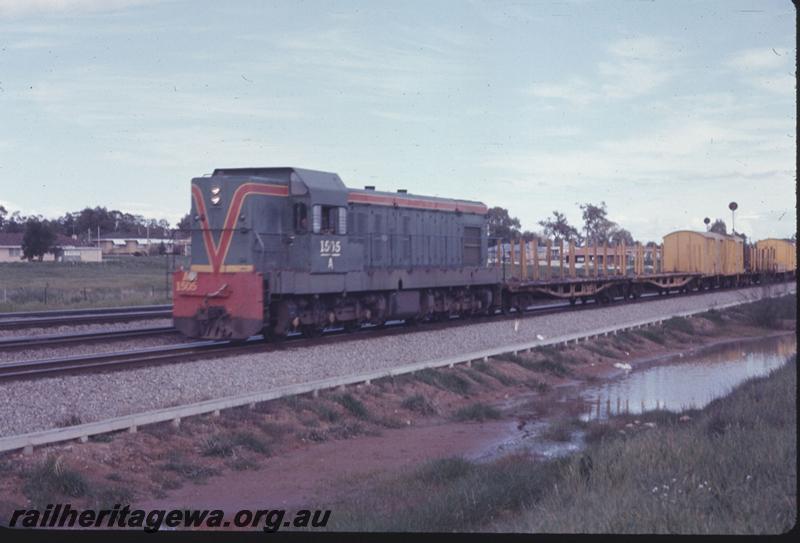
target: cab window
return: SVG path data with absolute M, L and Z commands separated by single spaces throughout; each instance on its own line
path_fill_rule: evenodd
M 347 212 L 346 208 L 333 206 L 314 205 L 312 209 L 312 229 L 315 234 L 335 234 L 344 235 L 347 231 Z
M 308 225 L 307 208 L 306 204 L 302 203 L 296 203 L 294 206 L 294 229 L 297 234 L 302 234 L 308 232 Z

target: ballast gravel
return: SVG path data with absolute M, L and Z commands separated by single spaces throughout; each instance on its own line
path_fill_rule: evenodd
M 0 338 L 8 339 L 14 337 L 25 336 L 29 337 L 47 335 L 60 335 L 129 330 L 150 327 L 172 326 L 172 319 L 158 318 L 160 319 L 144 319 L 127 322 L 65 325 L 48 327 L 36 327 L 17 329 L 0 329 Z
M 288 345 L 275 351 L 89 375 L 75 375 L 34 380 L 0 383 L 0 436 L 8 436 L 51 428 L 78 419 L 83 422 L 100 420 L 172 406 L 266 390 L 276 387 L 338 376 L 357 375 L 364 372 L 473 352 L 500 346 L 582 332 L 618 325 L 622 326 L 649 318 L 666 317 L 685 311 L 710 308 L 722 304 L 753 301 L 766 295 L 765 286 L 740 290 L 728 290 L 693 296 L 672 296 L 637 304 L 613 305 L 595 309 L 457 326 L 445 330 L 417 331 L 413 333 L 376 337 L 355 336 L 352 340 L 301 348 Z M 793 284 L 772 286 L 773 295 L 795 290 Z
M 186 343 L 186 338 L 177 333 L 165 333 L 163 334 L 97 342 L 77 343 L 66 345 L 49 347 L 45 346 L 6 352 L 0 351 L 0 366 L 20 361 L 41 360 L 71 356 L 83 356 L 102 353 L 120 352 L 180 343 Z

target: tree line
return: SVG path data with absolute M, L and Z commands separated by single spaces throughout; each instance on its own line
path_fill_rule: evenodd
M 190 228 L 190 214 L 185 215 L 173 230 L 168 220 L 148 218 L 144 216 L 98 206 L 93 208 L 87 207 L 79 211 L 68 212 L 54 219 L 46 219 L 40 215 L 24 215 L 18 211 L 9 212 L 4 206 L 0 205 L 0 233 L 23 233 L 22 247 L 23 257 L 29 260 L 36 258 L 42 260 L 44 254 L 54 251 L 58 245 L 57 241 L 59 235 L 73 238 L 84 243 L 96 241 L 98 236 L 115 238 L 130 237 L 170 238 L 176 230 L 187 232 Z
M 101 237 L 144 237 L 148 235 L 152 237 L 170 237 L 172 228 L 169 221 L 162 219 L 147 218 L 142 215 L 129 213 L 114 209 L 109 210 L 105 207 L 87 207 L 79 211 L 68 212 L 54 219 L 46 219 L 40 215 L 25 216 L 18 211 L 9 212 L 4 206 L 0 205 L 0 232 L 11 233 L 23 233 L 27 224 L 32 221 L 48 225 L 53 229 L 54 233 L 70 237 L 75 236 L 79 239 L 87 241 L 95 239 L 99 230 Z M 189 222 L 188 214 L 176 225 L 176 229 L 188 228 Z
M 488 210 L 489 236 L 506 241 L 513 239 L 531 240 L 554 239 L 558 241 L 581 243 L 587 242 L 601 244 L 605 243 L 614 244 L 622 243 L 633 244 L 635 240 L 629 231 L 608 218 L 607 204 L 603 201 L 598 205 L 587 203 L 579 205 L 582 213 L 583 224 L 580 228 L 570 224 L 563 212 L 554 210 L 551 216 L 537 222 L 542 230 L 537 232 L 527 230 L 522 231 L 519 219 L 510 215 L 507 209 L 500 207 L 494 207 Z

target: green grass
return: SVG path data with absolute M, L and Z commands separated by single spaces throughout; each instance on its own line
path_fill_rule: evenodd
M 22 492 L 31 500 L 32 506 L 43 510 L 47 504 L 57 503 L 63 498 L 72 498 L 85 496 L 88 492 L 89 486 L 83 475 L 79 472 L 65 465 L 60 457 L 50 455 L 40 463 L 28 470 Z
M 171 277 L 167 280 L 167 272 L 172 269 L 173 261 L 171 257 L 153 256 L 108 260 L 101 263 L 71 263 L 37 262 L 0 263 L 0 312 L 46 309 L 158 304 L 167 303 L 171 300 Z M 175 257 L 175 267 L 188 262 L 182 257 Z
M 655 343 L 662 345 L 666 345 L 666 338 L 663 331 L 659 330 L 653 330 L 645 328 L 646 329 L 641 329 L 635 330 L 635 333 Z
M 341 419 L 341 415 L 338 411 L 321 400 L 317 400 L 309 404 L 308 408 L 318 416 L 320 420 L 330 423 L 336 422 Z
M 414 374 L 415 379 L 435 387 L 464 395 L 471 391 L 472 386 L 467 379 L 455 373 L 449 372 L 443 370 L 425 369 Z
M 672 317 L 664 322 L 664 328 L 671 331 L 675 331 L 684 333 L 689 335 L 693 335 L 696 333 L 694 327 L 692 323 L 689 319 L 682 317 Z
M 715 309 L 711 309 L 696 316 L 703 318 L 717 325 L 724 325 L 725 321 L 721 312 Z
M 548 360 L 542 360 L 531 365 L 531 370 L 546 373 L 551 373 L 558 376 L 565 376 L 571 374 L 571 370 L 560 361 Z
M 50 504 L 70 502 L 73 498 L 86 498 L 93 509 L 110 509 L 116 504 L 130 503 L 134 496 L 131 489 L 118 483 L 125 478 L 113 473 L 106 478 L 118 484 L 97 484 L 91 485 L 82 473 L 67 466 L 59 456 L 48 455 L 44 460 L 24 471 L 23 475 L 25 479 L 22 490 L 31 503 L 31 507 L 43 510 Z
M 797 302 L 795 294 L 776 298 L 765 298 L 755 302 L 739 306 L 741 318 L 746 322 L 760 327 L 773 329 L 780 327 L 780 321 L 784 319 L 796 319 L 796 306 Z
M 353 415 L 360 419 L 365 420 L 369 419 L 370 415 L 365 405 L 359 400 L 350 394 L 344 394 L 337 397 L 336 400 L 339 403 L 348 411 Z
M 573 422 L 566 420 L 556 420 L 548 425 L 548 427 L 542 432 L 541 437 L 546 440 L 558 442 L 567 442 L 571 440 L 572 435 L 575 425 Z
M 453 415 L 453 419 L 457 421 L 476 421 L 481 422 L 492 419 L 499 419 L 501 415 L 497 409 L 489 405 L 478 402 L 462 408 L 456 411 Z
M 437 411 L 431 402 L 421 394 L 415 394 L 404 399 L 401 405 L 404 408 L 422 415 L 434 415 Z
M 208 477 L 220 474 L 219 470 L 215 468 L 200 465 L 187 460 L 182 454 L 176 451 L 171 451 L 167 456 L 166 461 L 160 465 L 161 469 L 175 473 L 186 479 L 190 480 L 197 483 L 204 483 Z
M 516 381 L 512 378 L 505 375 L 495 368 L 491 363 L 480 361 L 475 363 L 474 368 L 475 370 L 493 378 L 505 386 L 512 386 L 516 384 Z
M 585 349 L 593 353 L 604 357 L 617 359 L 620 358 L 620 355 L 611 349 L 605 346 L 598 344 L 586 343 L 581 346 Z
M 443 459 L 424 464 L 414 471 L 390 474 L 346 497 L 337 506 L 331 529 L 351 531 L 498 531 L 548 533 L 609 533 L 772 534 L 787 532 L 794 524 L 797 512 L 796 487 L 796 356 L 768 376 L 748 380 L 725 397 L 713 401 L 702 410 L 690 410 L 691 421 L 680 423 L 680 414 L 664 411 L 647 412 L 634 417 L 642 422 L 656 422 L 655 429 L 641 425 L 623 435 L 618 429 L 634 415 L 587 425 L 587 447 L 577 454 L 545 462 L 524 456 L 509 456 L 486 464 L 457 459 Z

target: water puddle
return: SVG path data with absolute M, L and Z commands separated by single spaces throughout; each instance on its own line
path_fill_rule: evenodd
M 796 352 L 796 337 L 792 334 L 733 342 L 708 348 L 695 355 L 676 357 L 660 364 L 631 371 L 614 380 L 589 387 L 563 387 L 555 401 L 556 411 L 565 411 L 586 421 L 626 412 L 635 413 L 655 409 L 679 411 L 685 408 L 702 408 L 714 399 L 725 395 L 748 378 L 764 375 L 784 364 L 789 356 Z M 527 397 L 524 402 L 518 398 L 514 406 L 519 421 L 508 423 L 504 432 L 467 456 L 473 460 L 489 461 L 513 452 L 525 452 L 546 458 L 561 456 L 579 450 L 584 446 L 583 431 L 573 430 L 555 439 L 551 422 L 541 421 L 542 405 Z M 536 421 L 526 422 L 528 418 Z
M 588 411 L 581 416 L 583 420 L 597 419 L 620 413 L 640 413 L 645 410 L 662 409 L 677 411 L 688 408 L 702 408 L 713 400 L 725 395 L 742 382 L 749 378 L 764 375 L 785 363 L 787 357 L 796 352 L 796 338 L 793 334 L 775 337 L 731 343 L 715 347 L 696 356 L 679 358 L 664 364 L 630 372 L 618 379 L 585 389 L 580 395 L 588 405 Z

